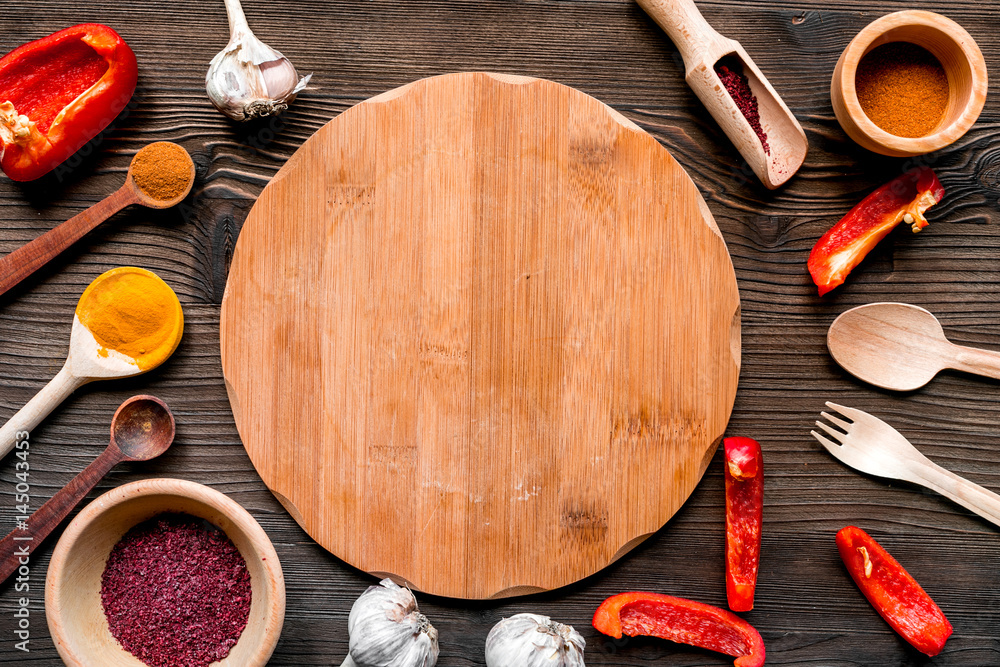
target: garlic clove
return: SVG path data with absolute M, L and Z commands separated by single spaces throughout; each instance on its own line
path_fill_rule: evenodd
M 271 115 L 284 111 L 300 91 L 308 85 L 312 75 L 299 79 L 295 66 L 278 51 L 260 41 L 249 28 L 239 0 L 225 0 L 231 33 L 230 43 L 212 59 L 206 77 L 206 91 L 212 104 L 227 116 L 240 121 Z
M 290 101 L 299 91 L 305 87 L 312 75 L 310 75 L 299 81 L 296 69 L 287 58 L 261 63 L 259 66 L 268 98 Z
M 377 586 L 372 586 L 354 602 L 348 619 L 349 641 L 349 655 L 342 667 L 435 667 L 439 653 L 437 631 L 423 614 L 419 612 L 415 598 L 410 590 L 397 585 L 389 579 L 385 579 Z
M 583 667 L 586 640 L 571 626 L 556 622 L 545 616 L 527 613 L 521 613 L 502 620 L 493 627 L 486 640 L 486 667 Z

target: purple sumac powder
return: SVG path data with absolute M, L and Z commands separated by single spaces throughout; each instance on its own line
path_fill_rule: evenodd
M 748 79 L 742 72 L 742 65 L 736 59 L 727 59 L 716 64 L 715 70 L 729 94 L 748 122 L 761 142 L 765 154 L 770 155 L 770 149 L 766 132 L 762 128 L 757 99 L 750 88 Z
M 248 621 L 251 599 L 251 582 L 245 560 L 225 533 L 204 520 L 183 514 L 162 514 L 130 529 L 111 551 L 102 576 L 101 599 L 112 634 L 126 650 L 151 667 L 201 667 L 224 658 L 237 642 Z

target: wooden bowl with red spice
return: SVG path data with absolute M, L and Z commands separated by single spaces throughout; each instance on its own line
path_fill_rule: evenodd
M 252 516 L 228 497 L 199 483 L 174 479 L 149 479 L 123 485 L 95 499 L 70 523 L 55 548 L 46 577 L 45 606 L 50 634 L 63 661 L 70 667 L 135 667 L 167 665 L 249 667 L 266 665 L 278 641 L 284 619 L 285 595 L 282 569 L 269 538 Z
M 984 107 L 987 90 L 987 73 L 984 58 L 974 39 L 957 23 L 936 13 L 909 9 L 884 16 L 865 27 L 849 44 L 838 61 L 831 83 L 831 100 L 837 119 L 847 134 L 861 146 L 880 154 L 901 157 L 921 155 L 946 147 L 964 135 L 976 121 Z

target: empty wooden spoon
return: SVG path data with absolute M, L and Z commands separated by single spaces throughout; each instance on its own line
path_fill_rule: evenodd
M 136 204 L 156 209 L 170 208 L 183 200 L 191 190 L 195 174 L 193 162 L 185 149 L 171 142 L 156 142 L 141 149 L 132 160 L 125 183 L 120 189 L 89 208 L 0 259 L 0 296 L 5 293 L 117 212 L 130 205 Z
M 806 136 L 797 120 L 740 44 L 719 34 L 705 20 L 692 0 L 637 0 L 639 5 L 662 27 L 680 51 L 686 67 L 686 81 L 736 147 L 763 184 L 770 189 L 780 186 L 795 174 L 804 161 L 808 148 Z M 722 59 L 738 61 L 738 66 L 747 78 L 750 89 L 757 100 L 761 127 L 766 134 L 769 147 L 767 152 L 752 126 L 724 86 L 715 68 Z
M 19 525 L 0 542 L 0 584 L 4 581 L 23 563 L 20 559 L 33 553 L 38 547 L 69 513 L 114 466 L 123 461 L 146 461 L 163 454 L 172 444 L 175 434 L 175 421 L 167 405 L 160 399 L 147 395 L 140 395 L 130 398 L 120 405 L 112 419 L 110 443 L 100 456 L 23 522 L 19 517 Z
M 885 389 L 908 391 L 923 387 L 941 370 L 948 368 L 1000 379 L 1000 353 L 957 345 L 948 341 L 938 320 L 928 310 L 906 303 L 873 303 L 848 310 L 839 316 L 830 327 L 827 338 L 829 352 L 842 367 L 860 379 Z
M 18 433 L 29 432 L 49 413 L 79 387 L 94 380 L 130 377 L 156 368 L 170 356 L 179 344 L 183 330 L 183 314 L 179 301 L 171 288 L 152 272 L 137 267 L 120 267 L 103 273 L 90 284 L 80 298 L 73 321 L 68 355 L 65 364 L 53 379 L 0 429 L 0 459 L 11 451 Z

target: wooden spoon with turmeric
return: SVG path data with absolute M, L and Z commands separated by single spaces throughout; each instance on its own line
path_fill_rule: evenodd
M 113 215 L 128 206 L 136 204 L 156 209 L 170 208 L 183 200 L 192 189 L 195 173 L 193 161 L 184 148 L 172 142 L 156 142 L 141 149 L 132 160 L 125 183 L 121 188 L 98 203 L 0 259 L 0 296 Z
M 52 411 L 78 387 L 95 380 L 130 377 L 156 368 L 173 353 L 180 341 L 183 331 L 183 314 L 178 298 L 171 288 L 152 272 L 137 267 L 121 267 L 105 272 L 94 280 L 83 293 L 78 303 L 72 327 L 68 357 L 63 367 L 51 381 L 0 429 L 0 459 L 4 456 Z

